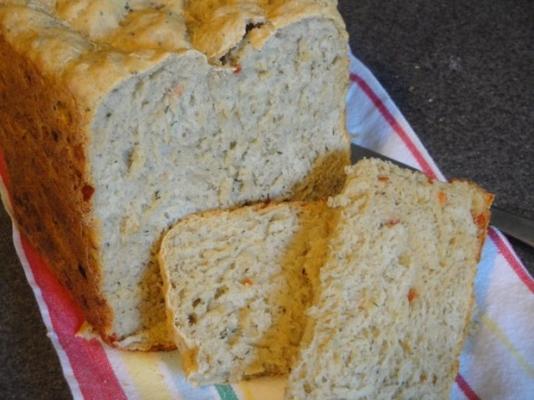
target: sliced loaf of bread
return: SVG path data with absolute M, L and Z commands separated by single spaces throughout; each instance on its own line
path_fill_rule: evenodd
M 369 159 L 347 168 L 348 180 L 342 193 L 330 201 L 329 205 L 339 211 L 339 221 L 330 241 L 328 259 L 320 271 L 320 279 L 301 346 L 299 358 L 290 375 L 286 398 L 291 400 L 318 399 L 323 400 L 448 398 L 450 388 L 458 369 L 458 360 L 472 308 L 475 271 L 487 227 L 492 196 L 474 184 L 460 181 L 444 183 L 431 180 L 422 174 L 399 168 L 390 163 Z
M 0 11 L 0 146 L 6 159 L 16 221 L 81 305 L 86 318 L 110 345 L 133 349 L 167 348 L 172 345 L 160 323 L 165 319 L 159 271 L 154 255 L 163 231 L 189 213 L 269 199 L 325 197 L 340 189 L 349 150 L 344 118 L 345 94 L 348 83 L 347 35 L 334 0 L 145 0 L 81 1 L 1 0 Z
M 187 217 L 174 226 L 164 237 L 159 255 L 170 326 L 183 359 L 186 374 L 192 383 L 201 384 L 234 381 L 258 375 L 287 374 L 296 356 L 304 327 L 305 311 L 311 303 L 313 291 L 312 287 L 318 276 L 318 269 L 324 260 L 329 230 L 335 219 L 334 213 L 326 207 L 326 202 L 301 203 L 293 202 L 274 205 L 245 207 L 231 211 L 215 211 Z

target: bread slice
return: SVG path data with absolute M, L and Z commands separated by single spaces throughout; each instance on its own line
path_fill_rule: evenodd
M 324 260 L 329 229 L 335 218 L 324 201 L 306 204 L 295 202 L 274 205 L 245 207 L 231 211 L 216 211 L 187 217 L 174 226 L 164 237 L 159 254 L 170 325 L 183 358 L 186 373 L 190 381 L 196 384 L 231 382 L 258 375 L 287 374 L 295 357 L 304 327 L 305 311 L 312 299 L 312 284 L 317 281 L 318 269 Z
M 348 180 L 342 193 L 328 203 L 340 212 L 339 222 L 331 240 L 328 259 L 320 271 L 320 283 L 311 309 L 298 360 L 290 375 L 286 399 L 318 399 L 323 400 L 448 398 L 450 389 L 458 369 L 458 360 L 473 304 L 473 282 L 481 248 L 487 227 L 492 196 L 474 184 L 467 182 L 442 183 L 382 161 L 367 159 L 347 169 Z
M 15 216 L 20 228 L 45 257 L 63 284 L 69 288 L 83 309 L 86 318 L 110 344 L 135 350 L 172 346 L 160 322 L 165 321 L 159 269 L 154 256 L 162 233 L 177 220 L 193 212 L 270 199 L 326 197 L 342 187 L 343 167 L 349 162 L 349 146 L 344 122 L 345 95 L 348 84 L 347 35 L 335 1 L 313 0 L 250 1 L 246 0 L 67 1 L 0 0 L 0 145 L 6 159 Z

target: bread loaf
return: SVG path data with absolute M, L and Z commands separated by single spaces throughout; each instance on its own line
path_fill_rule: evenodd
M 231 382 L 258 375 L 287 374 L 295 357 L 304 327 L 305 311 L 310 304 L 319 267 L 324 260 L 329 229 L 335 218 L 323 202 L 305 204 L 293 202 L 276 205 L 251 206 L 231 211 L 212 212 L 185 217 L 164 236 L 160 252 L 160 263 L 164 279 L 169 321 L 181 354 L 188 379 L 196 384 Z
M 14 213 L 18 224 L 80 303 L 86 317 L 108 343 L 127 348 L 140 349 L 172 347 L 163 323 L 164 311 L 159 272 L 153 256 L 163 230 L 189 213 L 267 199 L 318 198 L 335 193 L 342 183 L 344 165 L 348 163 L 348 142 L 344 126 L 344 101 L 348 72 L 346 32 L 333 0 L 192 0 L 130 1 L 0 0 L 0 146 L 7 162 Z
M 344 190 L 328 204 L 341 214 L 329 244 L 329 256 L 320 271 L 320 280 L 301 345 L 299 358 L 290 375 L 286 398 L 292 400 L 393 399 L 446 399 L 458 369 L 458 360 L 470 315 L 473 299 L 473 282 L 482 244 L 486 233 L 492 196 L 474 184 L 460 181 L 445 183 L 434 181 L 421 174 L 402 169 L 386 162 L 368 159 L 348 168 L 348 178 Z

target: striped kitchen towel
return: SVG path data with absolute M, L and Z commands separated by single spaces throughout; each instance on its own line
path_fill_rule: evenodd
M 75 335 L 83 322 L 82 314 L 67 292 L 59 283 L 26 238 L 13 226 L 14 244 L 29 283 L 33 290 L 50 338 L 58 354 L 65 377 L 75 399 L 115 400 L 122 399 L 213 399 L 274 400 L 283 398 L 284 379 L 266 378 L 233 385 L 217 385 L 194 389 L 185 381 L 175 352 L 159 353 L 135 353 L 118 351 L 103 344 L 97 339 L 87 340 Z M 451 397 L 455 399 L 534 399 L 534 280 L 530 277 L 504 236 L 491 227 L 484 247 L 476 281 L 476 307 L 473 328 L 464 348 L 460 362 L 460 371 L 451 390 Z M 440 179 L 445 179 L 416 135 L 387 94 L 367 68 L 351 55 L 351 86 L 347 98 L 347 127 L 355 142 L 422 170 L 428 175 Z M 0 180 L 0 193 L 9 212 L 9 203 L 5 186 Z M 8 179 L 0 156 L 0 173 L 5 183 Z

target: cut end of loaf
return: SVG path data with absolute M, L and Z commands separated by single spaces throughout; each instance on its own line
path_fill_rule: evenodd
M 169 321 L 175 334 L 177 345 L 185 360 L 188 379 L 196 384 L 231 382 L 260 375 L 287 374 L 296 355 L 305 322 L 305 311 L 313 296 L 312 285 L 317 282 L 318 269 L 325 257 L 326 244 L 332 217 L 324 202 L 306 204 L 296 203 L 246 207 L 232 211 L 218 211 L 187 217 L 172 228 L 164 238 L 159 256 L 164 281 Z
M 472 307 L 473 285 L 480 249 L 485 236 L 492 196 L 473 183 L 457 181 L 448 183 L 427 180 L 426 176 L 374 159 L 366 159 L 347 169 L 347 183 L 341 194 L 330 200 L 329 205 L 340 211 L 339 223 L 330 242 L 329 256 L 320 273 L 320 293 L 310 312 L 311 322 L 308 326 L 298 360 L 290 376 L 286 399 L 337 399 L 447 398 L 458 367 L 457 359 L 460 353 Z

